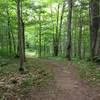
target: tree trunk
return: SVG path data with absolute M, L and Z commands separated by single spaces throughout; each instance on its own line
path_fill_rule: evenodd
M 21 17 L 22 29 L 22 33 L 23 43 L 23 47 L 24 59 L 25 61 L 25 31 L 24 33 L 25 29 L 25 25 L 23 21 L 22 16 Z
M 92 61 L 99 53 L 100 55 L 100 51 L 98 47 L 100 47 L 98 42 L 96 42 L 100 40 L 100 39 L 97 38 L 100 38 L 99 35 L 100 34 L 99 29 L 99 25 L 100 21 L 99 16 L 99 0 L 91 0 L 90 3 L 90 14 L 91 18 L 90 25 L 90 37 L 91 51 L 91 57 Z
M 82 16 L 82 3 L 81 6 L 80 11 L 79 24 L 79 32 L 78 45 L 78 56 L 80 60 L 82 55 L 81 56 L 82 51 L 81 53 L 82 47 L 82 19 L 83 21 Z
M 99 14 L 98 15 L 99 19 L 98 17 L 99 21 L 99 28 L 97 36 L 96 47 L 96 52 L 95 50 L 96 54 L 96 57 L 97 55 L 100 60 L 100 0 L 98 2 L 99 10 Z
M 39 57 L 41 57 L 42 48 L 41 43 L 41 12 L 39 15 Z
M 9 41 L 8 48 L 9 46 L 8 50 L 9 48 L 9 54 L 13 53 L 12 52 L 12 46 L 11 37 L 10 24 L 10 20 L 9 13 L 9 9 L 7 7 L 7 13 L 8 19 L 7 19 L 8 31 L 7 30 L 8 34 L 8 43 Z
M 24 62 L 25 60 L 25 25 L 23 20 L 22 11 L 22 0 L 21 2 L 21 20 L 22 32 L 23 44 L 23 48 L 24 58 Z
M 63 18 L 64 13 L 65 9 L 65 0 L 63 2 L 63 4 L 61 14 L 60 19 L 59 32 L 59 49 L 61 55 L 63 51 L 62 48 L 62 40 L 61 36 L 62 30 Z
M 21 3 L 20 0 L 17 0 L 17 10 L 18 24 L 18 40 L 19 54 L 19 60 L 20 66 L 19 70 L 22 71 L 24 71 L 23 65 L 24 63 L 24 51 L 23 44 L 24 46 L 23 41 L 23 31 L 21 17 L 21 12 L 20 8 L 21 4 L 20 6 Z
M 71 38 L 71 31 L 72 17 L 72 0 L 68 0 L 68 17 L 67 22 L 68 20 L 67 33 L 67 45 L 66 54 L 66 58 L 69 60 L 71 60 L 71 51 L 72 47 Z
M 59 11 L 60 5 L 58 3 L 58 7 L 57 11 L 58 9 L 57 14 L 56 27 L 56 33 L 54 39 L 55 39 L 54 42 L 54 56 L 58 56 L 59 50 Z

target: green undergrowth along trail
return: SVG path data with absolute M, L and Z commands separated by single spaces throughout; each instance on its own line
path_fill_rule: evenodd
M 100 65 L 96 64 L 97 63 L 88 62 L 84 60 L 80 60 L 82 61 L 73 61 L 77 68 L 81 79 L 88 81 L 90 84 L 95 85 L 99 85 L 100 87 Z
M 13 96 L 17 98 L 18 97 L 20 97 L 26 94 L 30 91 L 32 90 L 30 89 L 35 89 L 39 87 L 40 88 L 47 86 L 47 85 L 51 79 L 52 80 L 53 80 L 53 76 L 47 69 L 45 65 L 38 61 L 30 58 L 29 58 L 27 59 L 26 60 L 26 61 L 24 65 L 25 67 L 25 72 L 22 74 L 21 75 L 19 71 L 18 70 L 19 66 L 18 68 L 18 62 L 17 58 L 13 63 L 7 65 L 1 66 L 0 67 L 0 100 L 5 100 L 5 99 L 13 97 Z

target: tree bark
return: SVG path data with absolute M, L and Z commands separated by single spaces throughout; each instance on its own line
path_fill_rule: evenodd
M 61 14 L 60 19 L 59 32 L 59 50 L 62 55 L 63 50 L 62 47 L 62 36 L 61 38 L 62 29 L 63 19 L 65 8 L 65 0 L 63 2 L 63 4 Z
M 42 50 L 41 41 L 42 40 L 41 37 L 42 39 L 41 34 L 41 12 L 39 15 L 39 57 L 41 57 Z
M 20 66 L 19 70 L 22 71 L 24 71 L 23 65 L 24 63 L 24 51 L 23 44 L 24 46 L 23 39 L 23 30 L 21 16 L 21 12 L 20 8 L 21 4 L 20 0 L 17 0 L 17 11 L 18 25 L 18 40 L 19 54 L 19 60 Z
M 56 25 L 56 33 L 54 39 L 54 56 L 58 56 L 59 50 L 59 11 L 60 5 L 58 4 L 57 14 Z
M 79 32 L 78 45 L 78 56 L 80 60 L 82 55 L 81 53 L 83 52 L 81 52 L 82 48 L 82 26 L 83 28 L 82 21 L 83 21 L 82 16 L 82 2 L 81 5 L 80 10 L 79 23 Z
M 67 22 L 68 20 L 67 31 L 67 45 L 66 54 L 66 58 L 69 60 L 71 60 L 71 53 L 72 45 L 71 41 L 72 43 L 71 38 L 71 33 L 72 19 L 72 0 L 68 0 L 68 17 Z
M 92 61 L 99 53 L 100 56 L 100 52 L 99 47 L 100 47 L 98 42 L 96 42 L 100 40 L 100 38 L 99 40 L 100 36 L 99 33 L 100 35 L 99 28 L 100 21 L 99 17 L 100 19 L 99 14 L 99 5 L 100 1 L 98 0 L 91 0 L 90 3 L 90 17 L 91 15 L 90 19 L 91 17 L 90 26 L 90 41 L 91 53 L 91 57 Z
M 10 23 L 9 10 L 7 6 L 7 13 L 8 19 L 7 19 L 8 31 L 7 30 L 8 36 L 8 43 L 9 41 L 8 48 L 9 46 L 8 50 L 9 48 L 9 54 L 13 53 L 12 52 L 12 48 L 11 35 L 10 27 Z

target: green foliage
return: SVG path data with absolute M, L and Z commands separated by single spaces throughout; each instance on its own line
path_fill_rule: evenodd
M 59 56 L 55 57 L 51 56 L 46 56 L 48 57 L 41 57 L 44 59 L 52 60 L 59 61 L 63 61 L 67 59 L 63 56 Z
M 53 38 L 56 37 L 58 38 L 58 34 L 56 33 L 57 23 L 57 11 L 58 13 L 57 7 L 59 3 L 60 7 L 59 9 L 58 28 L 58 32 L 60 29 L 60 25 L 59 25 L 61 20 L 62 8 L 64 1 L 65 0 L 30 0 L 22 0 L 22 16 L 25 26 L 25 33 L 26 49 L 36 52 L 39 56 L 39 50 L 41 49 L 41 51 L 42 56 L 52 56 L 53 54 Z M 15 54 L 15 56 L 17 52 L 18 38 L 17 22 L 16 5 L 16 0 L 1 0 L 0 3 L 0 31 L 0 55 L 3 56 L 5 55 L 6 56 Z M 90 44 L 89 43 L 90 40 L 89 35 L 89 22 L 88 11 L 88 7 L 87 5 L 88 1 L 84 0 L 82 0 L 82 8 L 81 13 L 82 11 L 83 24 L 82 43 L 82 54 L 83 58 L 86 57 L 88 57 L 90 55 L 89 48 L 88 48 Z M 77 50 L 79 31 L 79 19 L 80 5 L 80 1 L 76 0 L 73 0 L 73 13 L 72 20 L 73 18 L 72 30 L 72 55 L 74 56 L 75 52 L 78 56 L 77 52 Z M 65 52 L 67 32 L 66 28 L 67 16 L 68 9 L 67 7 L 67 3 L 66 1 L 66 6 L 64 10 L 64 14 L 62 24 L 61 34 L 60 39 L 60 43 L 62 51 L 59 50 L 59 56 L 65 56 Z M 41 48 L 40 47 L 40 34 L 41 36 Z M 10 31 L 10 38 L 12 39 L 9 39 L 8 31 L 9 33 Z M 11 51 L 10 53 L 10 48 L 12 48 Z M 9 24 L 8 26 L 8 21 L 10 22 Z M 40 16 L 40 20 L 39 18 Z M 41 28 L 40 26 L 41 24 Z M 41 33 L 40 31 L 41 29 Z
M 73 62 L 77 64 L 76 68 L 77 67 L 78 68 L 78 72 L 79 72 L 81 78 L 91 83 L 91 84 L 98 85 L 100 86 L 100 66 L 96 64 L 91 62 L 87 62 L 83 60 L 81 61 L 75 61 Z

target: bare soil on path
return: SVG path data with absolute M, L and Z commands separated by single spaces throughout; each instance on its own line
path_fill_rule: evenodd
M 34 91 L 33 89 L 27 96 L 25 96 L 24 100 L 100 100 L 100 89 L 98 88 L 93 87 L 91 86 L 79 79 L 77 72 L 74 65 L 70 62 L 66 61 L 67 62 L 63 61 L 57 61 L 49 60 L 39 59 L 35 59 L 33 60 L 38 60 L 39 62 L 39 63 L 43 64 L 48 67 L 50 71 L 54 74 L 54 80 L 50 82 L 48 86 L 46 87 L 48 88 L 38 89 Z

